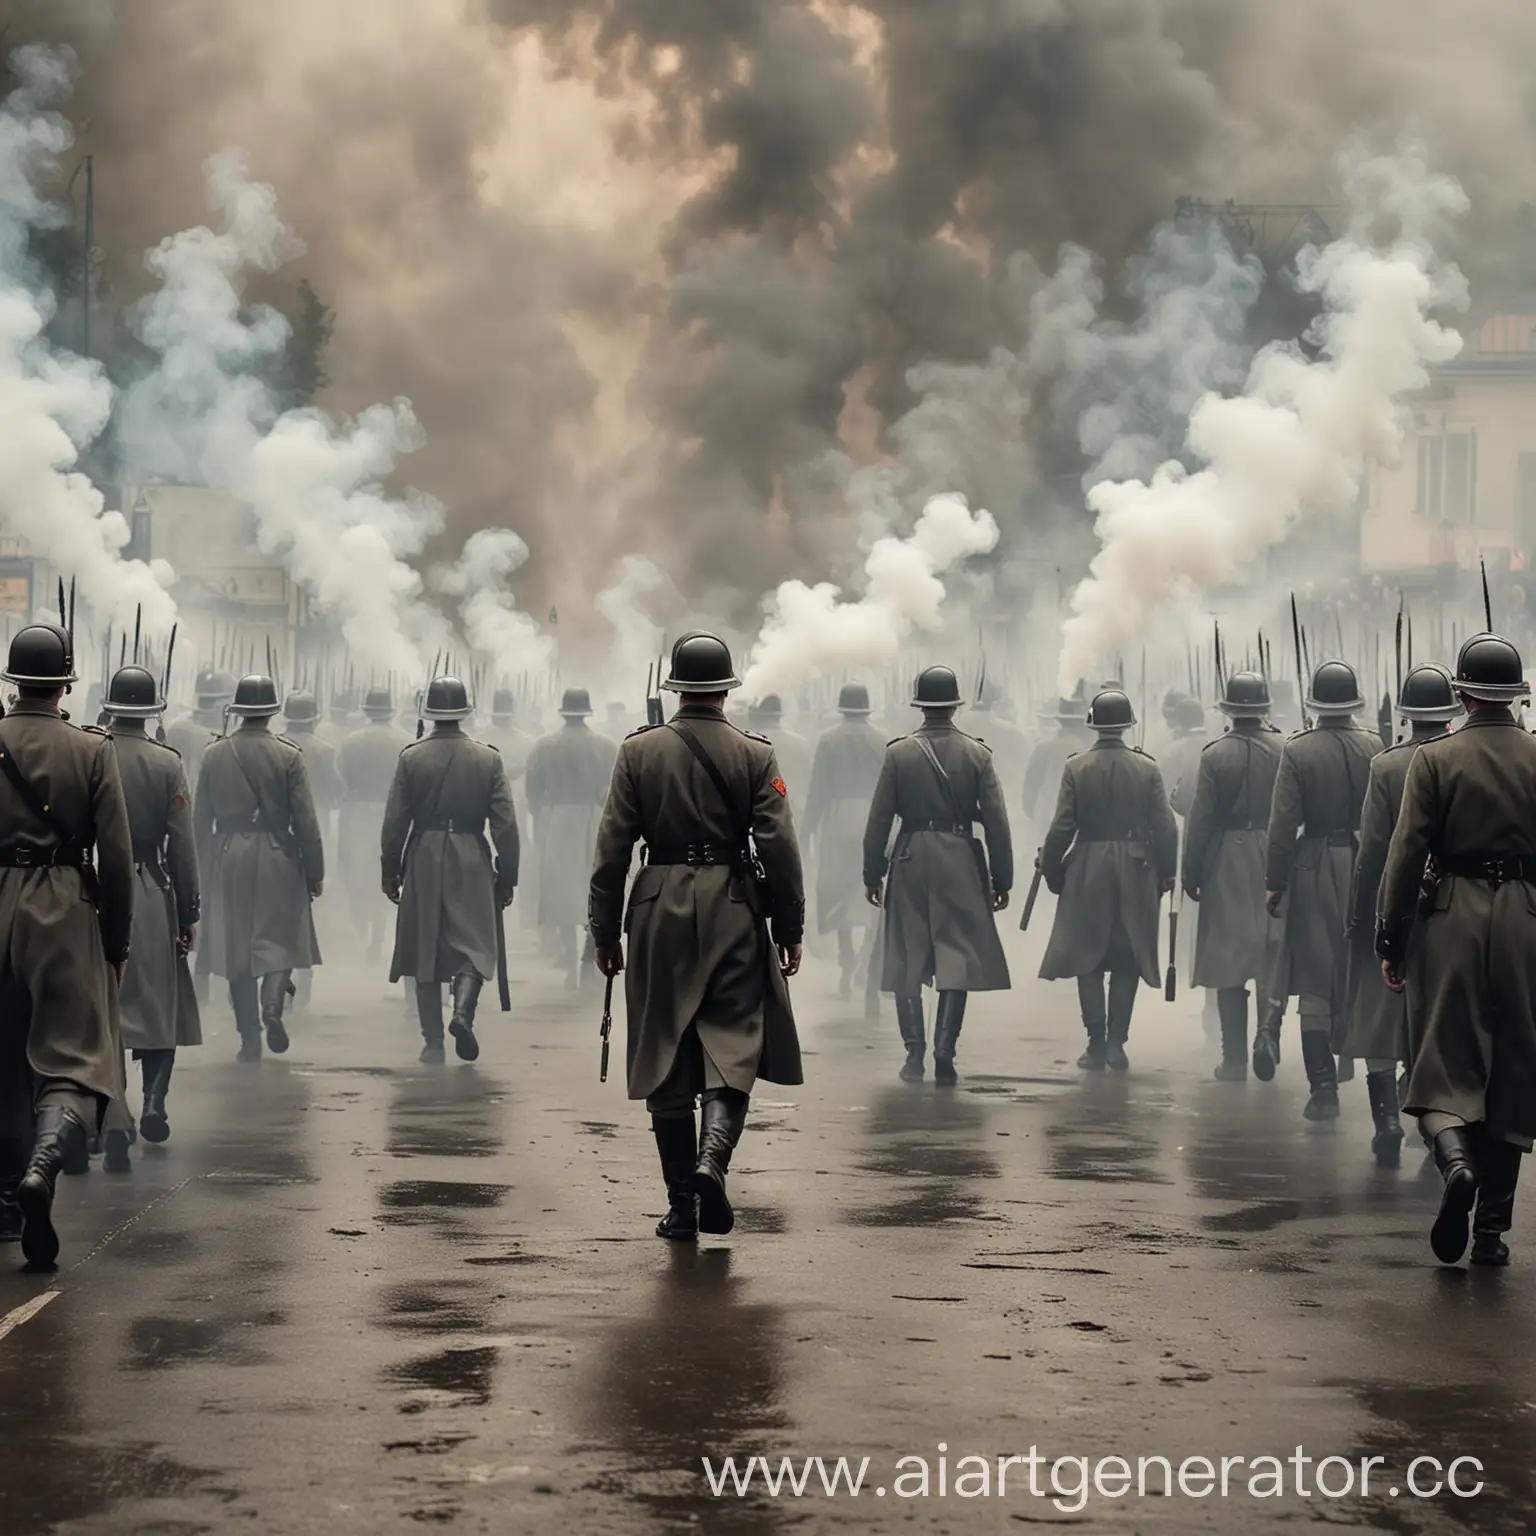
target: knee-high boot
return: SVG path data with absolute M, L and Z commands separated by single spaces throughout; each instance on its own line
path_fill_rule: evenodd
M 1105 977 L 1103 971 L 1077 976 L 1081 1015 L 1087 1037 L 1087 1047 L 1076 1063 L 1080 1069 L 1102 1071 L 1106 1065 L 1107 1006 L 1105 996 Z
M 476 1061 L 479 1054 L 479 1044 L 473 1029 L 477 1004 L 484 980 L 475 972 L 461 972 L 452 981 L 453 1011 L 449 1027 L 459 1058 L 468 1062 Z
M 443 988 L 441 983 L 418 982 L 414 988 L 417 1015 L 424 1043 L 418 1059 L 425 1064 L 441 1064 L 444 1060 Z
M 1478 1193 L 1479 1176 L 1474 1153 L 1474 1138 L 1471 1126 L 1459 1125 L 1440 1130 L 1434 1137 L 1433 1153 L 1444 1182 L 1440 1207 L 1431 1231 L 1431 1245 L 1436 1258 L 1447 1265 L 1457 1263 L 1465 1252 L 1468 1240 L 1468 1220 Z
M 238 1059 L 247 1062 L 260 1061 L 262 1053 L 261 1021 L 258 982 L 252 975 L 229 978 L 228 986 L 231 1004 L 241 1041 Z
M 935 1021 L 934 1054 L 935 1083 L 953 1085 L 958 1081 L 954 1063 L 956 1047 L 962 1027 L 967 1000 L 967 992 L 959 990 L 947 990 L 939 992 Z
M 260 1001 L 261 1021 L 265 1030 L 267 1047 L 275 1054 L 286 1053 L 290 1042 L 282 1019 L 285 1001 L 292 991 L 291 971 L 283 970 L 264 974 L 260 980 Z
M 1216 994 L 1220 1024 L 1222 1059 L 1214 1074 L 1217 1081 L 1240 1082 L 1246 1081 L 1248 1071 L 1247 1014 L 1248 991 L 1241 987 L 1219 989 Z
M 681 1114 L 652 1114 L 652 1126 L 668 1196 L 668 1210 L 656 1227 L 657 1235 L 675 1241 L 693 1241 L 699 1231 L 698 1198 L 694 1185 L 695 1173 L 698 1160 L 698 1137 L 693 1111 L 689 1109 Z
M 743 1132 L 749 1103 L 748 1095 L 737 1090 L 722 1088 L 705 1097 L 702 1107 L 698 1158 L 692 1187 L 699 1198 L 699 1229 L 711 1234 L 728 1234 L 734 1226 L 734 1215 L 726 1193 L 725 1180 L 733 1152 Z
M 1140 983 L 1140 976 L 1132 971 L 1111 972 L 1109 982 L 1107 1012 L 1107 1037 L 1106 1064 L 1113 1071 L 1126 1071 L 1129 1065 L 1124 1047 L 1128 1036 L 1135 1001 Z
M 1479 1157 L 1480 1178 L 1473 1220 L 1471 1262 L 1478 1265 L 1502 1267 L 1509 1263 L 1509 1250 L 1502 1238 L 1511 1229 L 1516 1190 L 1523 1154 L 1520 1149 L 1506 1142 L 1489 1138 L 1484 1140 Z
M 1328 1030 L 1302 1030 L 1302 1051 L 1311 1094 L 1302 1114 L 1307 1120 L 1317 1122 L 1337 1119 L 1339 1114 L 1336 1059 L 1333 1054 Z
M 39 1269 L 52 1267 L 59 1252 L 59 1239 L 50 1218 L 57 1178 L 65 1163 L 83 1151 L 88 1131 L 74 1110 L 62 1104 L 44 1102 L 37 1111 L 33 1146 L 26 1170 L 17 1186 L 16 1197 L 22 1220 L 22 1251 L 29 1266 Z
M 1374 1129 L 1371 1152 L 1378 1166 L 1390 1169 L 1398 1169 L 1404 1135 L 1400 1118 L 1396 1067 L 1367 1072 L 1366 1082 Z
M 147 1143 L 162 1143 L 169 1139 L 170 1133 L 166 1102 L 169 1085 L 175 1062 L 175 1048 L 144 1051 L 141 1062 L 143 1095 L 139 1131 Z
M 922 996 L 903 996 L 898 994 L 895 999 L 896 1013 L 901 1039 L 906 1051 L 906 1057 L 899 1074 L 903 1082 L 919 1082 L 923 1079 L 926 1043 Z

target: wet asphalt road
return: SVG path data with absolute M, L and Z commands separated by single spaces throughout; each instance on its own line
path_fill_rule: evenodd
M 376 1531 L 434 1525 L 469 1532 L 883 1530 L 1226 1530 L 1313 1521 L 1395 1531 L 1529 1531 L 1535 1518 L 1536 1240 L 1516 1229 L 1516 1266 L 1505 1272 L 1439 1271 L 1424 1239 L 1434 1197 L 1414 1149 L 1395 1176 L 1370 1167 L 1364 1081 L 1345 1086 L 1346 1117 L 1337 1130 L 1305 1130 L 1295 1038 L 1276 1084 L 1215 1085 L 1196 1003 L 1140 999 L 1129 1076 L 1080 1080 L 1074 989 L 1026 981 L 1012 994 L 972 998 L 956 1091 L 899 1085 L 894 1022 L 835 999 L 830 968 L 812 961 L 798 985 L 809 1084 L 759 1093 L 737 1164 L 738 1233 L 687 1250 L 650 1235 L 663 1203 L 645 1115 L 596 1077 L 598 996 L 573 994 L 530 951 L 515 955 L 514 1014 L 485 1013 L 478 1067 L 419 1068 L 415 1031 L 382 983 L 342 964 L 323 973 L 289 1056 L 241 1068 L 226 1013 L 208 1019 L 209 1044 L 178 1066 L 168 1147 L 135 1149 L 134 1173 L 63 1181 L 58 1213 L 66 1248 L 56 1277 L 23 1275 L 14 1248 L 0 1258 L 0 1528 L 7 1532 Z M 952 1464 L 965 1454 L 1065 1456 L 1379 1455 L 1393 1474 L 1419 1454 L 1480 1457 L 1487 1489 L 1471 1500 L 1374 1497 L 1095 1499 L 1073 1513 L 1015 1483 L 1004 1498 L 929 1497 L 711 1497 L 701 1455 L 870 1456 L 869 1484 L 889 1484 L 904 1454 L 939 1462 L 941 1441 Z M 1015 976 L 1032 975 L 1041 933 L 1014 942 Z

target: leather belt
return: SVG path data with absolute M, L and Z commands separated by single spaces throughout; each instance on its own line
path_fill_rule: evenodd
M 416 822 L 415 830 L 419 832 L 435 832 L 460 833 L 478 837 L 484 835 L 485 823 L 483 819 L 471 820 L 460 818 L 438 818 Z
M 0 847 L 0 868 L 37 868 L 68 867 L 85 868 L 91 865 L 91 850 L 78 847 L 62 846 L 46 849 L 15 846 L 11 847 Z
M 751 863 L 751 855 L 747 848 L 734 844 L 695 843 L 691 844 L 647 844 L 645 852 L 646 865 L 657 867 L 680 866 L 706 867 L 723 866 L 742 867 Z
M 1441 875 L 1486 880 L 1495 885 L 1523 881 L 1536 882 L 1536 855 L 1483 856 L 1475 855 L 1443 856 L 1435 855 L 1435 865 Z
M 923 821 L 903 822 L 902 829 L 903 833 L 934 832 L 951 834 L 969 838 L 972 834 L 972 824 L 962 824 L 951 821 L 929 820 Z

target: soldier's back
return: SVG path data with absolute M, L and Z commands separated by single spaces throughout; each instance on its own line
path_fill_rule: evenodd
M 162 744 L 145 734 L 131 732 L 113 735 L 135 852 L 158 847 L 165 838 L 168 818 L 175 798 L 185 794 L 184 769 L 178 753 L 167 744 Z
M 407 733 L 390 723 L 370 723 L 351 732 L 343 742 L 338 755 L 340 775 L 345 796 L 354 802 L 382 804 L 386 800 L 401 753 L 412 742 Z
M 1536 855 L 1536 739 L 1513 722 L 1494 719 L 1487 724 L 1477 715 L 1454 733 L 1420 744 L 1417 750 L 1431 772 L 1440 823 L 1432 834 L 1432 845 L 1439 854 L 1479 854 L 1501 857 Z
M 642 834 L 649 843 L 733 843 L 738 835 L 737 820 L 706 776 L 678 731 L 667 727 L 645 727 L 626 738 L 619 750 L 639 791 Z M 686 715 L 677 722 L 693 734 L 717 766 L 729 789 L 739 792 L 735 810 L 748 815 L 758 784 L 776 761 L 773 745 L 760 735 L 741 730 L 722 716 Z

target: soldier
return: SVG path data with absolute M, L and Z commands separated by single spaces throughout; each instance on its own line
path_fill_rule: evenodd
M 318 731 L 319 715 L 317 698 L 310 690 L 296 689 L 289 692 L 284 702 L 283 714 L 287 738 L 299 746 L 303 754 L 323 843 L 330 841 L 333 813 L 339 812 L 342 796 L 338 749 Z M 313 971 L 301 970 L 296 981 L 295 1012 L 305 1009 L 309 1006 Z
M 735 1220 L 724 1183 L 757 1079 L 788 1085 L 802 1082 L 800 1051 L 787 986 L 800 964 L 805 902 L 799 852 L 786 792 L 771 743 L 726 721 L 726 693 L 739 686 L 726 645 L 711 634 L 694 631 L 675 643 L 664 688 L 683 697 L 670 723 L 631 732 L 620 748 L 598 832 L 590 895 L 592 929 L 599 969 L 609 978 L 626 969 L 621 932 L 630 938 L 626 984 L 628 1095 L 646 1099 L 668 1195 L 668 1211 L 656 1228 L 658 1236 L 682 1241 L 731 1231 Z M 624 890 L 635 843 L 643 839 L 647 851 L 624 906 Z M 696 1126 L 694 1100 L 703 1102 Z
M 807 791 L 813 749 L 807 739 L 784 725 L 784 707 L 779 694 L 769 693 L 749 710 L 749 727 L 770 741 L 774 748 L 775 757 L 790 793 L 791 806 Z
M 1055 725 L 1054 734 L 1047 735 L 1033 749 L 1025 772 L 1022 797 L 1024 812 L 1032 827 L 1038 828 L 1053 808 L 1064 768 L 1069 758 L 1091 748 L 1094 738 L 1086 723 L 1089 705 L 1085 697 L 1058 700 L 1053 715 L 1042 714 L 1042 721 L 1051 720 Z
M 871 711 L 868 688 L 860 683 L 842 686 L 837 705 L 843 720 L 824 733 L 817 742 L 805 796 L 805 835 L 807 842 L 816 839 L 817 863 L 816 887 L 818 932 L 837 934 L 840 969 L 840 998 L 849 999 L 860 956 L 852 935 L 856 928 L 872 932 L 876 923 L 862 899 L 861 870 L 862 835 L 884 755 L 884 742 L 868 721 Z
M 1469 714 L 1458 731 L 1422 744 L 1412 753 L 1381 892 L 1376 943 L 1388 987 L 1407 990 L 1412 1065 L 1404 1109 L 1417 1117 L 1444 1178 L 1442 1201 L 1430 1235 L 1433 1252 L 1442 1263 L 1457 1263 L 1466 1248 L 1471 1214 L 1474 1264 L 1504 1265 L 1521 1157 L 1536 1136 L 1536 739 L 1519 728 L 1510 706 L 1529 695 L 1519 654 L 1508 641 L 1485 633 L 1465 642 L 1458 658 L 1454 684 Z
M 411 736 L 394 724 L 395 704 L 389 688 L 373 686 L 364 696 L 363 711 L 368 723 L 347 735 L 337 755 L 343 794 L 339 823 L 340 862 L 353 924 L 371 962 L 379 958 L 391 910 L 380 898 L 377 861 L 385 807 L 401 753 L 411 742 Z
M 239 1061 L 260 1061 L 264 1029 L 268 1048 L 282 1054 L 290 1044 L 282 1016 L 293 970 L 311 968 L 321 963 L 310 903 L 323 892 L 324 860 L 321 837 L 302 752 L 296 744 L 269 731 L 279 706 L 272 678 L 250 674 L 239 682 L 230 712 L 242 722 L 235 732 L 210 746 L 204 755 L 195 797 L 194 820 L 200 866 L 208 877 L 210 938 L 213 970 L 226 978 L 241 1043 Z
M 182 760 L 183 770 L 189 782 L 195 784 L 203 752 L 224 730 L 223 708 L 233 697 L 236 685 L 233 677 L 226 672 L 205 669 L 199 672 L 195 682 L 196 707 L 191 715 L 166 726 L 166 743 L 177 751 Z
M 1378 734 L 1355 726 L 1353 715 L 1364 706 L 1353 670 L 1343 661 L 1324 661 L 1314 672 L 1305 707 L 1318 723 L 1290 738 L 1283 750 L 1271 807 L 1266 868 L 1266 904 L 1272 916 L 1284 918 L 1274 986 L 1276 1000 L 1298 997 L 1304 1061 L 1311 1093 L 1303 1114 L 1309 1121 L 1335 1120 L 1339 1112 L 1336 1055 L 1346 1020 L 1349 893 L 1361 813 L 1372 760 L 1382 750 Z M 1256 1032 L 1253 1060 L 1256 1076 L 1269 1081 L 1277 1058 L 1277 1031 L 1268 1020 Z
M 1177 703 L 1174 714 L 1174 733 L 1160 768 L 1168 789 L 1171 807 L 1179 817 L 1187 817 L 1193 797 L 1202 754 L 1208 742 L 1205 709 L 1199 700 L 1186 696 Z
M 202 1044 L 199 1011 L 187 962 L 200 916 L 200 884 L 192 827 L 191 794 L 179 753 L 148 734 L 147 722 L 165 709 L 153 675 L 144 668 L 128 665 L 112 676 L 105 700 L 128 815 L 136 876 L 131 949 L 121 993 L 121 1039 L 142 1067 L 142 1101 L 139 1131 L 147 1143 L 164 1143 L 170 1136 L 166 1097 L 178 1049 Z M 105 1168 L 120 1169 L 127 1163 L 128 1133 L 109 1118 L 105 1136 Z
M 341 689 L 332 688 L 327 719 L 316 724 L 315 734 L 329 745 L 339 754 L 343 745 L 358 727 L 355 717 L 358 705 L 357 691 L 349 686 Z M 369 689 L 368 695 L 390 694 L 390 689 Z M 374 720 L 377 716 L 369 714 L 365 701 L 362 713 L 368 721 Z M 374 884 L 371 877 L 372 855 L 370 850 L 368 861 L 370 872 L 369 885 Z M 391 718 L 393 710 L 391 699 Z
M 506 969 L 501 913 L 512 901 L 518 879 L 519 843 L 511 791 L 498 751 L 466 736 L 461 724 L 472 712 L 464 683 L 446 675 L 433 680 L 427 691 L 422 717 L 435 723 L 431 734 L 400 753 L 381 829 L 383 893 L 399 910 L 390 981 L 412 977 L 424 1043 L 419 1060 L 432 1065 L 444 1061 L 443 984 L 449 982 L 453 1007 L 450 1029 L 459 1059 L 474 1062 L 480 1053 L 473 1022 L 483 982 Z M 485 842 L 488 829 L 494 856 Z
M 968 713 L 967 722 L 973 734 L 991 749 L 995 768 L 1005 793 L 1005 804 L 1013 795 L 1021 793 L 1031 755 L 1029 738 L 1021 728 L 998 712 L 1008 702 L 1001 689 L 985 681 L 979 689 L 976 704 Z M 1010 817 L 1016 808 L 1010 803 Z
M 511 689 L 499 688 L 493 694 L 491 717 L 491 729 L 486 736 L 486 743 L 498 749 L 509 785 L 515 786 L 525 773 L 528 759 L 534 745 L 534 738 L 516 725 L 516 701 Z
M 1397 1063 L 1407 1058 L 1407 1019 L 1402 997 L 1383 985 L 1374 945 L 1377 899 L 1410 763 L 1418 746 L 1447 734 L 1450 721 L 1463 713 L 1448 670 L 1432 663 L 1414 668 L 1403 682 L 1398 714 L 1412 725 L 1410 738 L 1384 750 L 1372 761 L 1363 809 L 1350 903 L 1349 1018 L 1344 1053 L 1367 1062 L 1366 1082 L 1374 1127 L 1372 1151 L 1378 1166 L 1398 1168 L 1403 1137 L 1398 1100 Z
M 0 1233 L 20 1237 L 24 1259 L 34 1268 L 52 1267 L 60 1245 L 51 1214 L 57 1176 L 65 1168 L 84 1170 L 88 1135 L 96 1133 L 108 1105 L 121 1091 L 122 1068 L 117 999 L 130 944 L 134 879 L 132 843 L 116 755 L 104 730 L 74 727 L 62 718 L 59 700 L 76 680 L 69 633 L 53 625 L 27 625 L 13 638 L 3 679 L 19 693 L 0 727 L 0 930 L 0 1134 Z
M 1267 985 L 1275 963 L 1276 928 L 1265 907 L 1266 830 L 1282 748 L 1281 733 L 1266 720 L 1271 705 L 1268 684 L 1260 674 L 1242 671 L 1229 676 L 1219 708 L 1233 721 L 1228 733 L 1204 748 L 1194 775 L 1185 832 L 1182 881 L 1186 895 L 1199 905 L 1192 983 L 1215 991 L 1220 1025 L 1222 1059 L 1214 1074 L 1218 1081 L 1242 1082 L 1247 1076 L 1249 982 Z
M 526 792 L 535 835 L 540 926 L 557 931 L 568 988 L 579 988 L 586 958 L 581 954 L 582 926 L 587 914 L 587 888 L 581 872 L 591 852 L 617 752 L 616 744 L 591 730 L 586 722 L 592 711 L 587 689 L 565 689 L 559 713 L 564 727 L 538 740 L 528 760 Z
M 1125 1048 L 1139 982 L 1159 985 L 1158 922 L 1161 896 L 1173 888 L 1178 856 L 1177 830 L 1158 765 L 1150 756 L 1126 743 L 1123 734 L 1137 723 L 1130 699 L 1120 690 L 1106 689 L 1094 698 L 1086 723 L 1098 738 L 1088 751 L 1069 760 L 1064 769 L 1054 817 L 1040 852 L 1045 885 L 1060 898 L 1040 974 L 1042 979 L 1076 978 L 1087 1046 L 1077 1065 L 1084 1070 L 1128 1070 Z
M 1012 984 L 993 915 L 1007 907 L 1013 880 L 1013 853 L 1004 796 L 987 747 L 954 726 L 954 713 L 962 705 L 957 676 L 950 667 L 931 666 L 918 675 L 911 704 L 924 714 L 919 730 L 888 744 L 870 808 L 863 843 L 863 873 L 867 901 L 885 912 L 881 990 L 895 995 L 898 1025 L 907 1056 L 898 1076 L 908 1083 L 923 1079 L 926 1044 L 922 989 L 930 984 L 939 992 L 934 1024 L 934 1073 L 937 1084 L 956 1084 L 954 1060 L 969 991 L 1004 990 Z M 893 853 L 887 854 L 893 822 L 901 818 Z M 973 831 L 978 821 L 985 831 L 985 854 Z

